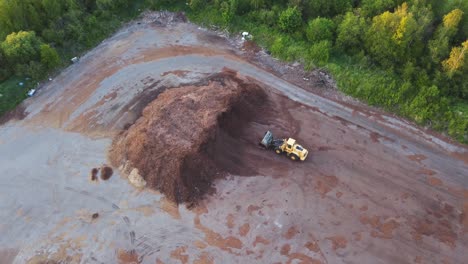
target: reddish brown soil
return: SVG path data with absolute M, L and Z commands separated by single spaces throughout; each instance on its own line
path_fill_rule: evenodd
M 315 252 L 319 252 L 320 249 L 317 242 L 313 241 L 314 242 L 307 242 L 305 245 L 306 248 L 311 251 Z
M 290 245 L 288 244 L 286 244 L 282 246 L 280 251 L 281 255 L 283 255 L 288 256 L 291 249 Z
M 231 72 L 214 76 L 203 86 L 192 86 L 169 90 L 159 95 L 157 99 L 151 103 L 144 109 L 142 117 L 131 127 L 116 139 L 110 152 L 110 158 L 116 167 L 128 161 L 137 168 L 150 187 L 159 190 L 176 203 L 196 201 L 210 190 L 213 179 L 222 175 L 222 171 L 215 160 L 219 151 L 224 152 L 229 147 L 220 130 L 233 131 L 240 129 L 246 121 L 251 119 L 256 111 L 257 105 L 261 105 L 267 99 L 261 88 L 252 84 L 248 84 L 237 78 Z
M 342 248 L 346 248 L 347 244 L 347 239 L 342 236 L 335 236 L 331 237 L 327 237 L 328 240 L 332 241 L 333 247 L 334 251 L 335 250 Z
M 233 214 L 229 214 L 226 218 L 227 223 L 227 227 L 230 229 L 234 228 L 235 224 L 234 223 L 234 216 Z
M 113 174 L 113 169 L 107 166 L 103 165 L 100 170 L 100 178 L 103 180 L 107 180 L 111 178 Z
M 202 241 L 198 240 L 194 242 L 193 245 L 199 249 L 204 249 L 208 246 Z
M 428 177 L 428 180 L 427 180 L 430 185 L 435 186 L 439 186 L 443 185 L 443 182 L 439 179 L 435 177 Z
M 233 253 L 232 250 L 235 249 L 240 249 L 243 247 L 243 243 L 238 238 L 231 236 L 229 236 L 225 238 L 221 235 L 203 225 L 200 220 L 200 219 L 197 215 L 194 220 L 195 229 L 196 228 L 202 231 L 205 235 L 205 242 L 211 246 L 220 248 L 220 249 L 228 252 Z
M 306 255 L 299 253 L 292 253 L 287 257 L 289 257 L 288 261 L 285 263 L 290 264 L 295 263 L 314 264 L 322 264 L 322 262 L 316 259 L 310 257 Z M 299 260 L 299 262 L 295 261 L 293 260 Z
M 117 256 L 119 264 L 137 264 L 139 263 L 138 256 L 135 251 L 128 251 L 119 249 Z
M 427 159 L 427 157 L 423 155 L 418 154 L 416 155 L 409 155 L 407 156 L 410 160 L 415 161 L 420 163 L 422 161 L 426 159 Z
M 171 254 L 171 258 L 178 260 L 183 264 L 187 264 L 188 263 L 189 255 L 186 254 L 186 251 L 187 247 L 185 246 L 181 247 L 179 247 L 172 251 Z
M 247 223 L 246 223 L 240 227 L 239 228 L 239 232 L 240 236 L 246 236 L 250 230 L 250 225 Z
M 270 241 L 261 236 L 256 236 L 255 241 L 253 243 L 253 247 L 256 247 L 257 244 L 261 244 L 268 245 L 270 244 Z
M 255 42 L 251 41 L 245 41 L 243 44 L 243 49 L 248 52 L 251 53 L 256 53 L 260 51 L 261 51 L 261 49 Z
M 321 194 L 322 198 L 325 197 L 326 194 L 335 188 L 338 184 L 338 180 L 336 176 L 320 176 L 316 182 L 315 188 L 317 192 L 318 192 Z
M 287 239 L 291 239 L 299 233 L 299 231 L 294 227 L 290 227 L 287 232 L 282 236 Z
M 202 252 L 199 257 L 195 260 L 194 260 L 193 264 L 213 264 L 214 262 L 213 258 L 210 254 L 206 252 Z

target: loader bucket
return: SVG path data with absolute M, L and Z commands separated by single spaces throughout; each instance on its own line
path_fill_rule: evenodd
M 263 147 L 268 148 L 271 146 L 271 143 L 273 139 L 273 134 L 269 131 L 267 131 L 264 136 L 260 143 Z

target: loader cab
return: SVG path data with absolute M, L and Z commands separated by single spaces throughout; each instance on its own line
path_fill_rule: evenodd
M 296 140 L 291 138 L 288 138 L 286 142 L 286 148 L 288 152 L 292 152 L 293 150 L 293 148 L 296 142 Z

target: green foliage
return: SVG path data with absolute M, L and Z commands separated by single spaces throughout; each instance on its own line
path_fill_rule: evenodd
M 278 26 L 282 31 L 287 32 L 293 32 L 299 28 L 301 26 L 302 22 L 301 12 L 294 6 L 295 7 L 290 7 L 288 8 L 280 14 L 278 22 Z
M 421 41 L 420 30 L 418 30 L 418 25 L 412 14 L 408 12 L 408 8 L 405 3 L 399 7 L 392 13 L 387 11 L 373 18 L 372 24 L 366 34 L 366 45 L 369 55 L 378 63 L 384 67 L 393 69 L 395 66 L 403 64 L 413 53 L 413 47 L 418 47 L 414 43 Z
M 285 60 L 288 58 L 284 55 L 285 53 L 286 47 L 289 45 L 290 39 L 286 37 L 281 36 L 281 37 L 276 38 L 272 45 L 270 50 L 273 56 L 277 57 L 281 59 Z
M 265 3 L 265 0 L 250 0 L 250 3 L 253 9 L 256 10 L 257 10 L 263 7 Z
M 41 62 L 48 70 L 54 68 L 60 64 L 60 58 L 56 50 L 49 45 L 47 44 L 42 44 L 40 47 L 40 52 Z
M 334 22 L 330 19 L 318 17 L 319 18 L 314 19 L 310 21 L 306 30 L 306 35 L 308 40 L 312 42 L 318 42 L 326 40 L 328 41 L 332 41 L 334 40 L 334 36 L 335 26 Z
M 339 14 L 342 14 L 350 10 L 352 7 L 353 0 L 305 0 L 299 1 L 298 5 L 302 8 L 305 18 L 326 17 L 332 17 Z
M 447 131 L 450 136 L 461 142 L 468 143 L 468 102 L 464 101 L 465 102 L 457 102 L 453 107 L 452 111 L 448 112 L 446 118 L 449 122 Z
M 129 3 L 128 2 L 127 0 L 96 0 L 95 2 L 98 9 L 105 10 L 116 10 L 122 8 L 127 8 Z
M 12 77 L 7 80 L 0 83 L 0 116 L 17 106 L 22 101 L 26 98 L 26 93 L 33 85 L 29 82 L 24 80 L 17 77 Z M 22 82 L 26 84 L 23 86 L 17 85 Z
M 407 111 L 414 119 L 414 120 L 420 124 L 424 124 L 432 118 L 437 116 L 438 114 L 443 113 L 442 109 L 440 94 L 439 90 L 436 86 L 432 86 L 428 87 L 427 86 L 423 86 L 416 97 L 413 100 L 408 107 Z
M 220 5 L 220 9 L 222 16 L 223 20 L 226 25 L 230 23 L 234 17 L 237 11 L 238 5 L 238 0 L 226 0 L 228 1 L 223 1 Z
M 196 10 L 200 9 L 203 5 L 206 2 L 202 0 L 190 0 L 189 5 L 191 9 Z
M 337 30 L 337 34 L 336 45 L 342 50 L 349 54 L 354 54 L 360 51 L 364 42 L 364 35 L 367 29 L 365 19 L 356 15 L 351 12 L 347 12 L 342 22 L 338 26 Z
M 310 59 L 310 64 L 311 62 L 313 66 L 321 66 L 325 65 L 328 61 L 330 56 L 331 48 L 331 44 L 329 40 L 322 40 L 322 41 L 315 43 L 310 47 L 308 57 L 306 58 Z
M 21 31 L 17 33 L 12 33 L 8 35 L 4 42 L 0 45 L 2 49 L 6 59 L 10 65 L 21 64 L 29 62 L 29 61 L 38 59 L 39 55 L 40 48 L 41 42 L 40 40 L 33 31 Z
M 366 17 L 373 17 L 386 11 L 389 11 L 396 7 L 396 2 L 398 1 L 392 0 L 362 0 L 361 5 L 361 14 Z
M 453 38 L 458 30 L 458 25 L 462 18 L 463 13 L 460 9 L 456 9 L 444 16 L 443 21 L 438 27 L 434 37 L 429 43 L 429 49 L 431 56 L 432 61 L 438 65 L 444 57 L 445 58 L 449 55 L 450 49 L 450 43 Z

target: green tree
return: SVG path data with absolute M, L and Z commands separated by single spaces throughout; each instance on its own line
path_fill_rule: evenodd
M 364 18 L 360 17 L 356 15 L 351 12 L 347 12 L 342 21 L 338 26 L 337 31 L 337 37 L 336 42 L 337 46 L 347 53 L 350 54 L 354 54 L 360 51 L 364 42 L 364 35 L 367 29 L 367 25 Z
M 325 40 L 332 41 L 334 40 L 334 36 L 335 26 L 334 22 L 330 19 L 318 17 L 318 18 L 314 19 L 310 21 L 306 30 L 306 35 L 308 40 L 312 42 L 317 42 Z
M 65 8 L 64 1 L 60 0 L 44 0 L 40 1 L 42 2 L 43 9 L 47 15 L 48 20 L 52 22 L 59 18 L 65 11 L 64 8 Z
M 324 17 L 333 17 L 337 15 L 345 13 L 347 11 L 351 10 L 354 0 L 303 0 L 299 1 L 298 5 L 301 9 L 306 19 L 314 18 L 319 16 Z
M 466 67 L 468 63 L 467 64 L 468 46 L 468 40 L 461 45 L 461 47 L 454 47 L 450 53 L 450 55 L 448 59 L 444 61 L 443 62 L 443 67 L 444 69 L 448 74 L 450 76 L 461 70 Z
M 40 47 L 40 51 L 41 63 L 48 69 L 52 69 L 57 66 L 60 62 L 60 58 L 56 50 L 48 45 L 49 44 L 42 44 Z
M 288 32 L 294 32 L 297 28 L 301 26 L 302 22 L 301 12 L 294 6 L 295 7 L 290 7 L 285 10 L 280 14 L 278 24 L 279 28 L 283 31 Z
M 439 64 L 441 60 L 449 55 L 450 49 L 450 43 L 453 38 L 457 32 L 459 23 L 462 19 L 463 13 L 460 9 L 456 9 L 445 15 L 443 19 L 443 23 L 437 28 L 434 38 L 430 40 L 428 45 L 432 61 L 436 64 Z
M 254 8 L 252 9 L 257 10 L 263 7 L 265 3 L 265 1 L 263 0 L 250 0 L 250 5 Z
M 414 56 L 414 47 L 420 47 L 414 44 L 421 40 L 420 31 L 418 27 L 417 21 L 413 18 L 412 13 L 408 13 L 408 4 L 404 3 L 392 13 L 387 11 L 373 18 L 372 23 L 366 34 L 366 48 L 374 60 L 385 67 L 392 68 L 397 65 L 403 64 Z
M 37 60 L 39 58 L 41 41 L 40 40 L 33 31 L 21 31 L 17 33 L 12 33 L 6 37 L 5 42 L 1 43 L 1 47 L 4 53 L 7 60 L 10 64 L 23 64 L 33 60 Z
M 445 86 L 445 92 L 449 95 L 465 99 L 468 99 L 468 39 L 460 45 L 462 46 L 452 48 L 450 55 L 447 59 L 442 62 L 443 69 L 447 78 L 444 82 Z
M 361 14 L 366 17 L 373 17 L 386 11 L 388 11 L 394 9 L 397 5 L 395 0 L 362 0 L 361 5 Z

